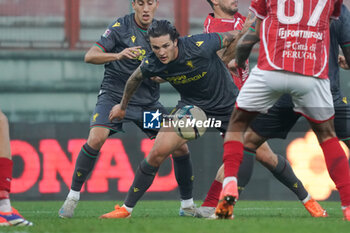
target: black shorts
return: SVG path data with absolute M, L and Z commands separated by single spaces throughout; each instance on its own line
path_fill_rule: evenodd
M 143 128 L 143 116 L 145 111 L 157 111 L 159 108 L 159 112 L 163 114 L 167 114 L 168 112 L 160 102 L 157 102 L 151 105 L 144 106 L 138 105 L 128 105 L 126 112 L 125 118 L 121 121 L 115 120 L 112 122 L 109 121 L 109 113 L 113 106 L 119 103 L 119 101 L 112 97 L 112 95 L 107 92 L 104 92 L 98 96 L 98 100 L 90 121 L 90 128 L 97 127 L 102 127 L 106 128 L 110 130 L 110 135 L 119 132 L 124 132 L 123 127 L 123 123 L 129 122 L 133 122 L 135 124 L 151 139 L 155 138 L 159 130 L 155 128 Z
M 279 99 L 273 107 L 269 110 L 267 114 L 259 114 L 256 119 L 252 122 L 251 127 L 257 134 L 265 138 L 280 138 L 285 139 L 291 129 L 295 124 L 298 119 L 301 116 L 293 111 L 293 105 L 291 97 L 288 95 L 284 95 Z M 334 101 L 335 116 L 334 121 L 335 130 L 337 137 L 341 140 L 350 140 L 350 106 L 348 105 L 345 96 Z
M 267 114 L 259 114 L 254 120 L 250 126 L 257 134 L 265 138 L 280 138 L 285 139 L 291 129 L 295 124 L 301 115 L 293 111 L 293 104 L 292 99 L 290 95 L 284 95 L 269 109 Z
M 337 135 L 340 140 L 349 140 L 350 138 L 350 106 L 348 105 L 346 97 L 341 97 L 334 101 L 335 116 L 334 121 L 335 131 Z

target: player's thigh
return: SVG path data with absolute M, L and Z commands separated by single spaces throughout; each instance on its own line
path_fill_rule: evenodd
M 147 162 L 153 166 L 160 166 L 161 163 L 172 153 L 177 149 L 184 145 L 187 141 L 184 139 L 178 136 L 174 129 L 170 127 L 164 128 L 166 127 L 162 127 L 158 133 L 153 146 L 149 154 L 146 159 L 147 159 Z
M 281 95 L 284 86 L 283 81 L 279 76 L 282 75 L 278 72 L 274 71 L 267 71 L 254 67 L 247 80 L 240 91 L 236 101 L 236 105 L 238 108 L 246 111 L 266 113 L 269 108 L 273 106 L 273 105 Z
M 326 121 L 333 117 L 334 113 L 333 100 L 330 89 L 329 79 L 321 79 L 313 77 L 305 76 L 294 74 L 290 74 L 290 80 L 289 78 L 288 88 L 293 100 L 294 106 L 294 111 L 300 113 L 304 116 L 310 121 L 317 123 L 325 122 Z
M 350 141 L 350 107 L 347 102 L 345 98 L 338 98 L 340 99 L 334 101 L 334 108 L 335 112 L 334 125 L 336 134 L 339 139 L 345 142 L 346 141 Z

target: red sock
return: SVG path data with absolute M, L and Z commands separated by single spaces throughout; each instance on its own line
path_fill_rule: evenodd
M 339 143 L 338 138 L 332 138 L 320 144 L 323 151 L 328 171 L 331 178 L 335 183 L 340 195 L 342 206 L 346 206 L 350 205 L 350 174 L 348 161 L 345 153 Z
M 6 199 L 8 198 L 8 194 L 10 191 L 10 187 L 12 176 L 12 171 L 13 163 L 11 159 L 1 157 L 0 160 L 0 199 Z
M 243 145 L 241 142 L 237 141 L 228 141 L 224 143 L 224 153 L 223 157 L 224 167 L 224 176 L 226 177 L 233 176 L 237 177 L 237 175 L 243 156 Z
M 216 180 L 214 180 L 211 186 L 203 203 L 202 206 L 209 207 L 216 207 L 217 205 L 219 200 L 219 196 L 222 189 L 222 183 L 221 183 Z

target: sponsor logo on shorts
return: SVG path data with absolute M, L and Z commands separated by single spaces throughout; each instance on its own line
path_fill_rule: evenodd
M 139 188 L 134 187 L 133 190 L 135 193 L 141 190 L 137 189 Z
M 148 129 L 159 129 L 161 126 L 161 121 L 160 116 L 163 114 L 159 112 L 159 108 L 157 111 L 145 111 L 143 114 L 143 128 Z
M 348 103 L 347 98 L 348 97 L 343 97 L 342 101 L 346 104 Z
M 99 113 L 97 113 L 93 115 L 93 119 L 92 122 L 96 122 L 96 120 L 99 115 Z

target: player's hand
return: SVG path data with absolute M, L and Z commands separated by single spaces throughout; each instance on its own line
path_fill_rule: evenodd
M 252 24 L 256 21 L 256 17 L 255 14 L 254 14 L 251 12 L 249 12 L 243 26 L 241 33 L 243 34 L 248 31 Z
M 128 59 L 136 59 L 139 55 L 140 57 L 140 53 L 139 49 L 141 49 L 141 46 L 134 46 L 136 47 L 125 48 L 124 50 L 117 54 L 117 60 Z
M 110 122 L 112 122 L 114 119 L 121 120 L 125 117 L 126 111 L 122 109 L 120 104 L 118 104 L 114 106 L 113 107 L 110 112 L 109 117 Z
M 344 56 L 340 55 L 339 55 L 338 59 L 338 63 L 341 68 L 344 69 L 350 69 L 350 68 Z
M 155 82 L 158 83 L 163 83 L 167 81 L 157 76 L 154 77 L 151 77 L 150 79 Z
M 239 76 L 238 69 L 239 68 L 238 64 L 237 64 L 235 59 L 232 59 L 228 64 L 227 66 L 230 72 L 234 74 L 235 76 Z M 244 68 L 246 67 L 241 67 Z

